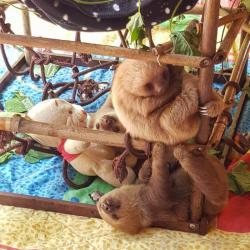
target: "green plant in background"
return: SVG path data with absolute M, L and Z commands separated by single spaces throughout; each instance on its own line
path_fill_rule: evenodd
M 192 30 L 187 30 L 175 32 L 171 33 L 170 37 L 172 42 L 173 42 L 173 52 L 176 54 L 182 54 L 192 56 L 200 56 L 199 46 L 200 42 L 200 37 L 197 33 L 196 29 L 190 29 Z
M 143 17 L 142 18 L 140 7 L 141 9 L 141 1 L 139 0 L 138 3 L 138 12 L 129 18 L 130 20 L 128 23 L 126 27 L 128 30 L 128 41 L 130 45 L 134 45 L 137 48 L 145 48 L 142 41 L 146 36 L 146 31 L 144 22 Z

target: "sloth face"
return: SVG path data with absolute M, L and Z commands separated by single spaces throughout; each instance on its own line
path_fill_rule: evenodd
M 142 227 L 142 222 L 141 209 L 139 208 L 137 203 L 138 199 L 136 198 L 137 194 L 136 194 L 140 189 L 142 185 L 137 185 L 129 186 L 129 185 L 114 190 L 101 197 L 97 203 L 97 208 L 101 217 L 108 223 L 112 225 L 115 228 L 125 232 L 133 234 L 139 232 Z
M 118 67 L 117 74 L 114 78 L 121 83 L 128 92 L 137 96 L 145 97 L 160 96 L 165 95 L 169 87 L 170 77 L 170 72 L 168 66 L 161 67 L 156 63 L 152 62 L 148 62 L 133 60 L 126 60 Z

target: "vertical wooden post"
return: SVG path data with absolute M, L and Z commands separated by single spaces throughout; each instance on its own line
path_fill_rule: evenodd
M 201 46 L 201 52 L 203 56 L 212 57 L 214 56 L 216 51 L 217 30 L 219 15 L 220 0 L 208 0 L 206 2 L 203 21 L 203 28 Z M 200 104 L 203 105 L 211 99 L 212 91 L 212 86 L 214 74 L 214 66 L 213 64 L 204 69 L 200 69 L 200 79 L 199 84 Z M 202 144 L 204 144 L 207 142 L 209 135 L 209 118 L 205 116 L 202 116 L 201 126 L 197 137 L 197 141 Z
M 215 55 L 216 49 L 217 31 L 219 15 L 220 0 L 207 0 L 203 16 L 203 26 L 201 46 L 201 54 L 211 58 Z M 212 85 L 214 74 L 214 65 L 206 67 L 206 69 L 200 69 L 200 76 L 199 86 L 200 104 L 203 105 L 211 99 L 212 93 Z M 200 191 L 194 186 L 193 194 L 191 198 L 191 218 L 192 222 L 196 222 L 200 221 L 202 214 L 202 207 L 204 198 Z M 209 136 L 209 118 L 205 116 L 201 116 L 201 122 L 200 129 L 197 138 L 197 142 L 201 144 L 206 144 Z
M 23 31 L 24 35 L 26 35 L 31 36 L 31 32 L 30 19 L 29 12 L 27 7 L 23 6 L 23 10 L 21 11 L 22 13 L 23 27 Z M 31 58 L 31 52 L 25 48 L 25 57 L 27 64 L 30 64 Z

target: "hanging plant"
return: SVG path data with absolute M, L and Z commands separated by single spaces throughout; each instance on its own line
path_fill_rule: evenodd
M 143 48 L 145 47 L 142 42 L 143 40 L 146 36 L 146 31 L 144 21 L 140 11 L 141 5 L 141 1 L 139 0 L 138 3 L 138 12 L 129 18 L 130 20 L 127 24 L 126 28 L 128 29 L 128 41 L 130 45 L 134 45 L 137 48 Z

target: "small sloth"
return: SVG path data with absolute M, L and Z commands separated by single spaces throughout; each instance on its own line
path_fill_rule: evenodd
M 156 143 L 153 148 L 152 157 L 152 172 L 150 177 L 146 184 L 130 185 L 123 186 L 108 193 L 101 197 L 97 203 L 97 208 L 102 218 L 116 229 L 132 234 L 138 233 L 142 229 L 146 227 L 165 227 L 169 229 L 176 229 L 177 222 L 186 222 L 190 221 L 189 215 L 190 213 L 190 197 L 192 192 L 193 182 L 205 196 L 206 200 L 204 207 L 204 215 L 210 219 L 214 218 L 222 209 L 227 202 L 228 192 L 226 173 L 223 166 L 217 158 L 209 155 L 202 147 L 195 145 L 179 145 L 172 149 L 167 147 L 161 143 Z M 173 171 L 169 171 L 169 158 L 172 154 L 179 161 L 180 167 Z
M 154 62 L 147 62 L 127 59 L 118 67 L 114 76 L 112 87 L 112 102 L 118 118 L 126 129 L 126 132 L 130 133 L 132 137 L 143 139 L 154 142 L 163 142 L 168 145 L 174 145 L 185 142 L 187 140 L 195 137 L 198 131 L 200 124 L 200 115 L 207 115 L 211 117 L 215 117 L 222 112 L 224 105 L 222 100 L 216 92 L 213 92 L 213 99 L 203 107 L 199 109 L 198 79 L 197 77 L 187 73 L 180 67 L 170 65 L 160 66 Z

